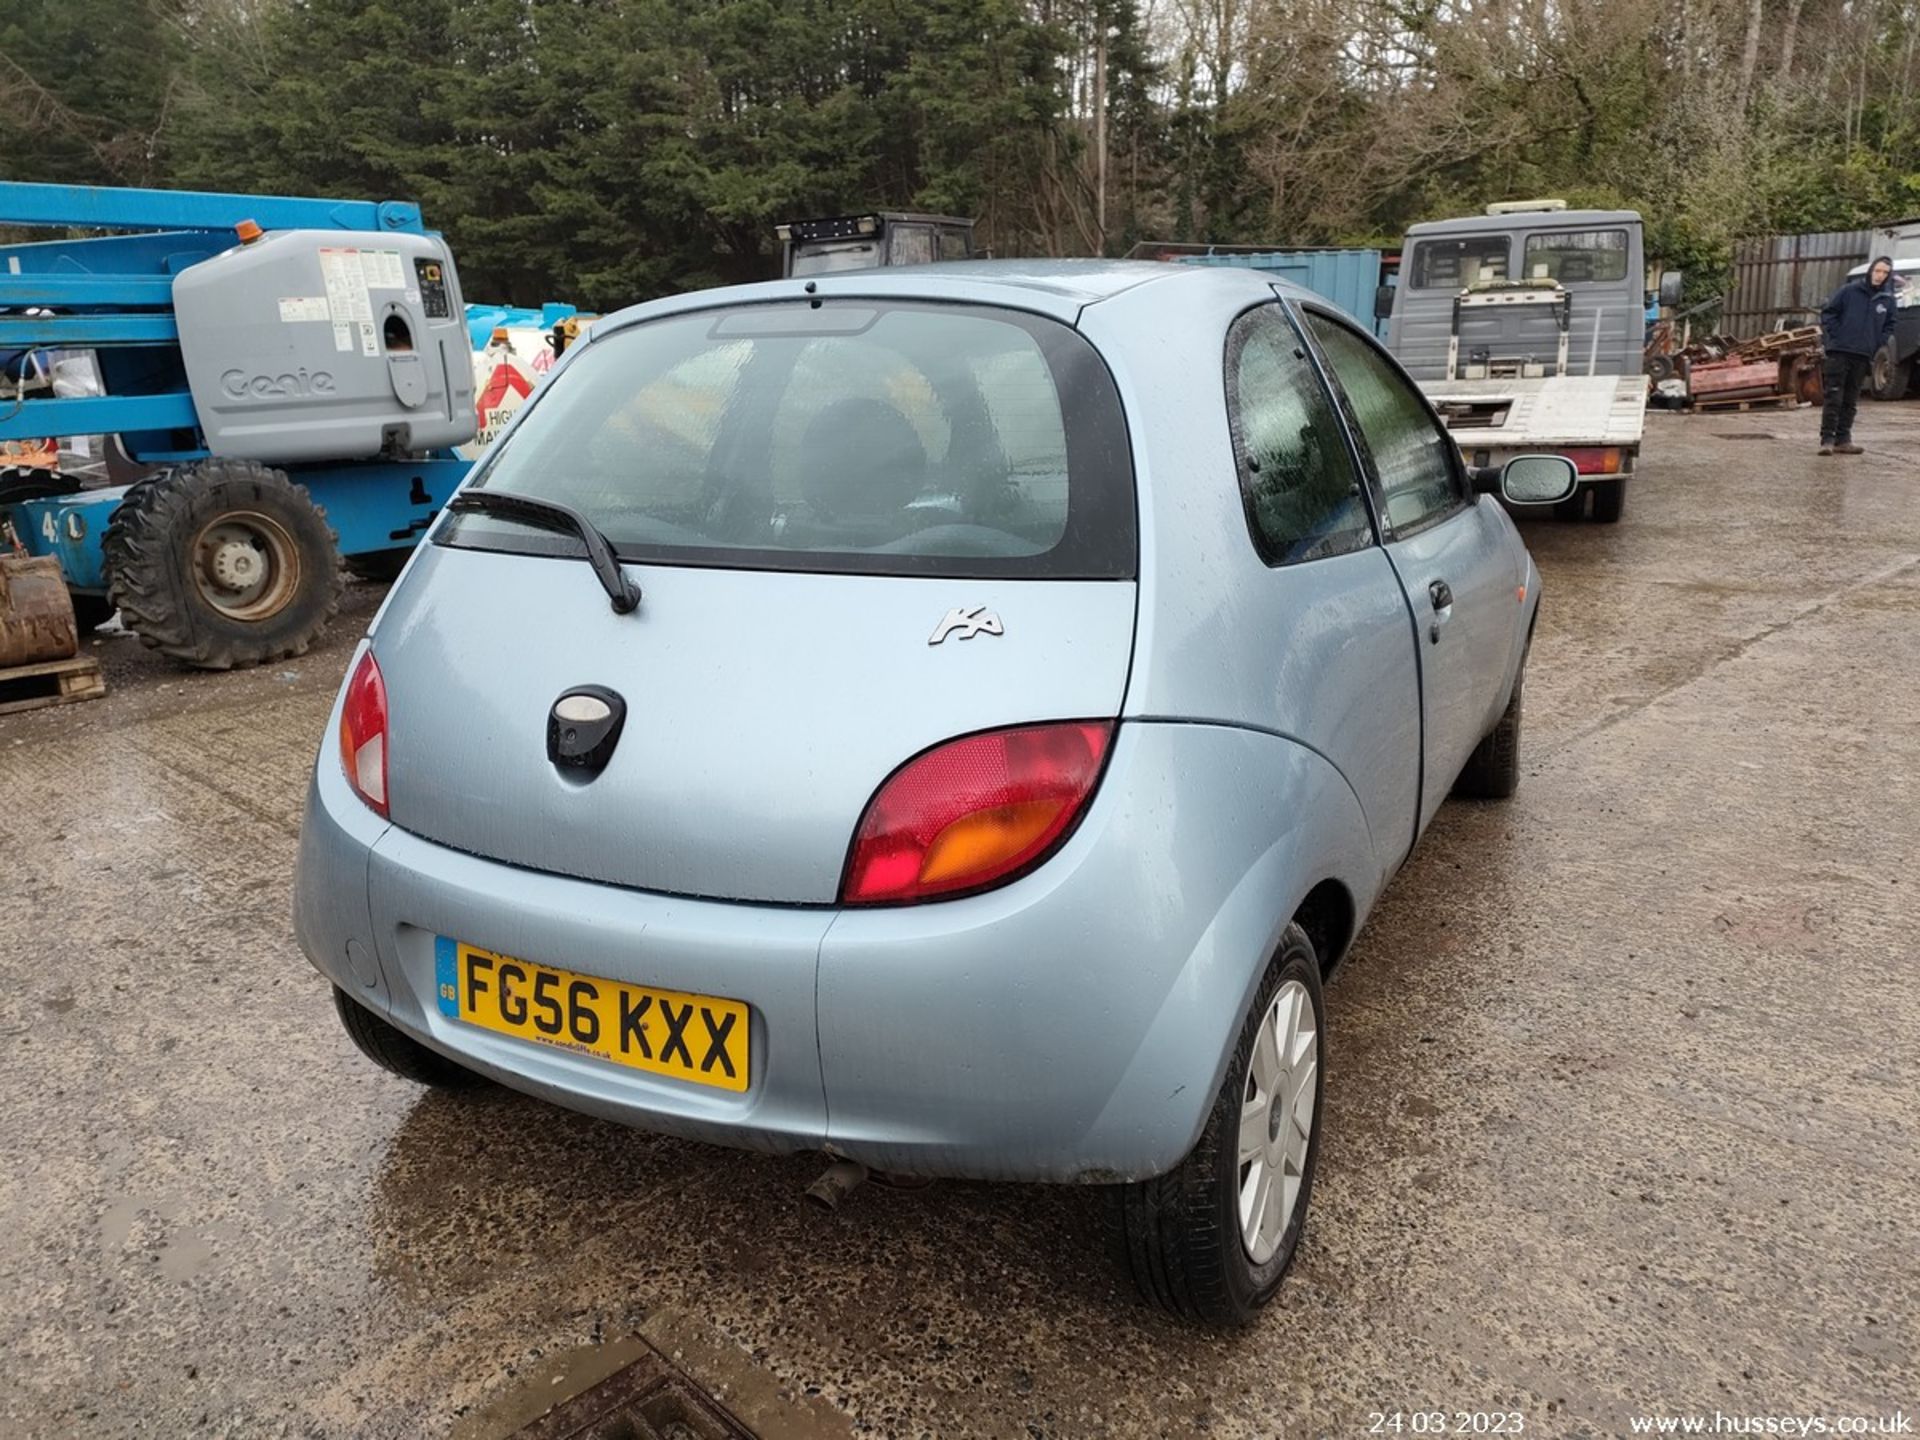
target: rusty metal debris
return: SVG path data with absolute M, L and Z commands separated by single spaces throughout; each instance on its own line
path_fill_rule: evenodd
M 1680 390 L 1674 399 L 1686 408 L 1701 411 L 1762 406 L 1790 406 L 1820 400 L 1821 333 L 1815 325 L 1776 331 L 1744 340 L 1722 335 L 1709 335 L 1672 352 L 1649 356 L 1648 370 L 1663 391 Z

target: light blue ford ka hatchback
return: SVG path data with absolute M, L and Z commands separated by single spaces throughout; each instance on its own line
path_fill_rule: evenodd
M 398 581 L 353 661 L 317 765 L 302 834 L 294 918 L 358 1046 L 387 1069 L 428 1084 L 497 1080 L 549 1101 L 653 1130 L 760 1150 L 825 1152 L 841 1171 L 1108 1185 L 1117 1247 L 1147 1297 L 1200 1320 L 1243 1321 L 1273 1294 L 1300 1238 L 1314 1172 L 1325 1059 L 1322 982 L 1448 792 L 1504 797 L 1518 780 L 1522 679 L 1540 579 L 1500 502 L 1553 504 L 1574 487 L 1567 462 L 1534 456 L 1494 476 L 1468 470 L 1433 410 L 1374 340 L 1320 301 L 1245 270 L 1088 262 L 995 262 L 833 275 L 675 297 L 599 320 L 494 444 Z

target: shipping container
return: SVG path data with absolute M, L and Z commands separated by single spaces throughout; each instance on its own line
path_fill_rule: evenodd
M 1135 247 L 1134 257 L 1160 259 L 1179 263 L 1249 268 L 1271 273 L 1275 280 L 1293 283 L 1335 304 L 1364 326 L 1384 338 L 1386 321 L 1374 317 L 1376 290 L 1389 279 L 1396 259 L 1377 249 L 1325 249 L 1257 250 L 1235 247 L 1206 247 L 1151 243 Z

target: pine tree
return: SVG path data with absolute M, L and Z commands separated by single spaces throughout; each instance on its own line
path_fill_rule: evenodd
M 58 183 L 146 185 L 167 174 L 166 135 L 176 93 L 183 46 L 155 0 L 9 0 L 0 13 L 0 178 Z

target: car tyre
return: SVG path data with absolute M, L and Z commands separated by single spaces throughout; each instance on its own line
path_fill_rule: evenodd
M 344 1029 L 360 1051 L 379 1066 L 403 1078 L 424 1085 L 452 1089 L 471 1088 L 485 1083 L 484 1078 L 462 1067 L 410 1037 L 356 1001 L 336 986 L 333 992 L 335 1007 Z
M 1473 799 L 1507 799 L 1516 792 L 1519 785 L 1525 667 L 1527 656 L 1523 653 L 1508 704 L 1494 728 L 1478 744 L 1455 782 L 1452 792 L 1457 797 Z
M 1597 483 L 1592 486 L 1592 517 L 1598 523 L 1613 524 L 1619 521 L 1623 512 L 1627 483 L 1621 478 Z
M 1289 924 L 1239 1032 L 1239 1039 L 1199 1140 L 1184 1161 L 1166 1174 L 1109 1191 L 1109 1231 L 1117 1259 L 1146 1301 L 1179 1316 L 1217 1325 L 1246 1325 L 1272 1299 L 1293 1259 L 1305 1223 L 1319 1148 L 1325 1045 L 1324 1009 L 1319 966 L 1312 943 L 1298 922 Z M 1243 1120 L 1251 1143 L 1257 1145 L 1259 1130 L 1268 1128 L 1273 1146 L 1251 1161 L 1242 1161 Z M 1268 1224 L 1254 1223 L 1251 1241 L 1242 1222 L 1243 1191 Z M 1270 1187 L 1262 1193 L 1253 1164 L 1265 1165 Z M 1278 1184 L 1277 1212 L 1259 1204 Z M 1263 1105 L 1262 1085 L 1281 1105 Z M 1289 1048 L 1288 1063 L 1274 1068 Z

